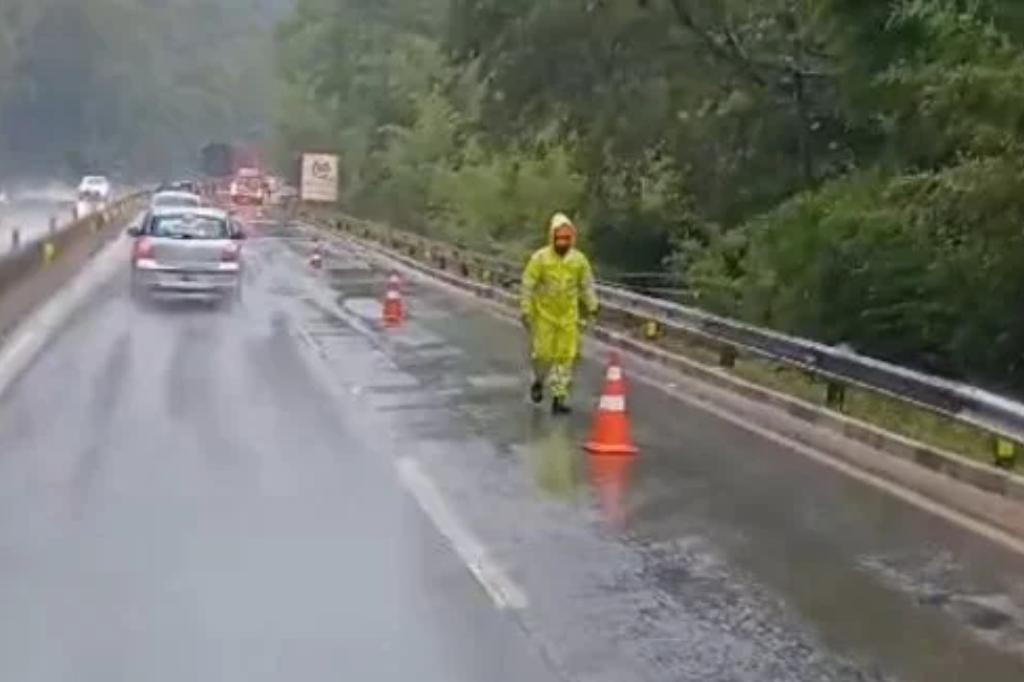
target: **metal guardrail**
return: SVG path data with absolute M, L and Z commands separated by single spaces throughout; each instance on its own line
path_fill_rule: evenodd
M 717 351 L 719 366 L 733 367 L 740 352 L 756 356 L 819 376 L 826 382 L 826 404 L 833 409 L 842 409 L 846 386 L 858 386 L 977 427 L 991 434 L 996 442 L 995 463 L 1012 468 L 1024 437 L 1024 404 L 969 385 L 918 372 L 858 354 L 851 350 L 790 336 L 711 314 L 699 309 L 637 293 L 615 286 L 598 284 L 603 314 L 627 318 L 642 325 L 648 338 L 654 339 L 663 333 L 681 335 L 700 345 Z M 521 266 L 503 258 L 484 255 L 404 231 L 349 217 L 301 209 L 303 216 L 329 220 L 344 230 L 377 242 L 399 253 L 430 262 L 434 267 L 510 291 L 518 289 Z
M 681 329 L 723 344 L 727 354 L 730 347 L 738 347 L 748 352 L 833 379 L 860 386 L 943 413 L 1018 442 L 1024 442 L 1024 404 L 969 385 L 918 372 L 858 354 L 851 350 L 786 335 L 710 314 L 701 310 L 607 286 L 598 286 L 603 305 L 625 309 L 633 314 L 645 316 L 667 327 Z

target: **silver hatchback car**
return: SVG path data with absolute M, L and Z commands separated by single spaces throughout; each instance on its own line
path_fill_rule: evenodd
M 242 256 L 241 241 L 246 237 L 225 211 L 214 208 L 165 207 L 151 209 L 144 217 L 140 225 L 128 231 L 134 240 L 131 261 L 131 288 L 134 299 L 144 299 L 154 294 L 179 297 L 213 299 L 235 302 L 242 297 Z

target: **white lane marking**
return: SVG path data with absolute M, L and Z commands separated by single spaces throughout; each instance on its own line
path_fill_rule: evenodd
M 0 394 L 6 393 L 19 377 L 28 369 L 47 343 L 60 329 L 76 309 L 88 298 L 89 294 L 115 273 L 117 265 L 121 263 L 125 238 L 121 237 L 115 240 L 102 251 L 91 259 L 66 287 L 62 288 L 25 322 L 17 328 L 11 339 L 0 351 Z
M 488 594 L 498 609 L 508 609 L 521 610 L 527 608 L 526 594 L 496 565 L 481 542 L 477 540 L 456 515 L 444 499 L 438 488 L 416 460 L 406 457 L 398 460 L 395 464 L 400 482 L 439 531 L 450 543 L 456 554 Z

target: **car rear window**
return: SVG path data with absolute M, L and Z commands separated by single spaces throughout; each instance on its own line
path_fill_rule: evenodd
M 158 238 L 199 239 L 228 239 L 231 235 L 230 227 L 227 220 L 217 217 L 182 214 L 178 215 L 155 216 L 150 221 L 147 232 L 151 235 Z
M 153 205 L 159 207 L 197 207 L 201 205 L 200 197 L 195 197 L 179 195 L 158 195 L 153 198 Z

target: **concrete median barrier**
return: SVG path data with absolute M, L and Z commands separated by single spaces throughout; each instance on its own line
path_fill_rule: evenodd
M 5 337 L 25 316 L 59 289 L 100 249 L 119 235 L 126 223 L 134 217 L 141 208 L 146 195 L 139 193 L 126 196 L 113 203 L 104 210 L 53 227 L 48 233 L 32 241 L 23 242 L 13 237 L 11 250 L 0 258 L 0 338 Z

